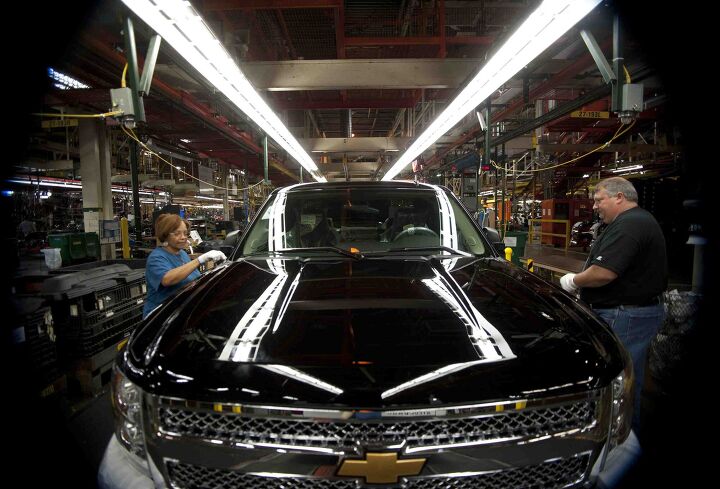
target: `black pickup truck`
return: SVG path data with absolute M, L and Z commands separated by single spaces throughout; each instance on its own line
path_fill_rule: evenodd
M 630 435 L 632 363 L 611 330 L 581 303 L 561 289 L 500 258 L 497 249 L 456 198 L 444 187 L 406 182 L 305 183 L 273 192 L 226 261 L 151 313 L 118 356 L 112 392 L 117 428 L 98 476 L 103 487 L 223 488 L 450 488 L 588 487 L 609 453 Z

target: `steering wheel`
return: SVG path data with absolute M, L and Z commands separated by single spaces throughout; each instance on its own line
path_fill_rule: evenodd
M 397 235 L 393 240 L 393 242 L 401 240 L 410 237 L 414 236 L 433 237 L 438 237 L 438 234 L 432 230 L 426 227 L 419 227 L 411 227 L 404 230 Z

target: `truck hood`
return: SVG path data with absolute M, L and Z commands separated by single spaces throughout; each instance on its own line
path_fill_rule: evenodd
M 190 292 L 182 294 L 164 308 L 165 313 L 152 317 L 130 344 L 131 353 L 143 367 L 134 370 L 142 387 L 161 394 L 201 400 L 223 400 L 231 402 L 310 403 L 375 407 L 531 396 L 550 391 L 558 394 L 593 389 L 606 384 L 621 370 L 619 344 L 605 325 L 557 288 L 500 259 L 468 258 L 457 260 L 449 272 L 448 261 L 403 256 L 357 260 L 246 260 L 230 264 L 202 279 Z

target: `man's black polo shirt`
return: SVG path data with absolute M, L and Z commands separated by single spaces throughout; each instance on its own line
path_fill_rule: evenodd
M 594 307 L 614 307 L 620 305 L 640 305 L 647 304 L 665 290 L 667 285 L 667 261 L 665 241 L 661 228 L 653 216 L 647 211 L 639 207 L 634 207 L 618 215 L 615 219 L 596 240 L 591 249 L 585 268 L 595 265 L 608 269 L 616 273 L 618 277 L 607 285 L 600 287 L 587 287 L 581 289 L 581 299 Z

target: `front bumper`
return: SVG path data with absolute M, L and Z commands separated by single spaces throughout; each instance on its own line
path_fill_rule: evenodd
M 373 424 L 347 418 L 327 419 L 328 411 L 303 412 L 295 409 L 280 413 L 278 408 L 243 406 L 215 406 L 211 415 L 197 403 L 187 403 L 175 410 L 178 401 L 145 396 L 143 417 L 148 463 L 126 452 L 114 438 L 108 447 L 99 475 L 100 487 L 154 487 L 167 487 L 193 489 L 251 488 L 256 489 L 305 488 L 339 489 L 378 488 L 428 489 L 440 487 L 459 489 L 483 487 L 586 487 L 597 481 L 600 487 L 613 487 L 621 478 L 621 473 L 637 456 L 633 438 L 610 453 L 603 471 L 599 471 L 609 427 L 608 390 L 588 397 L 598 407 L 591 421 L 581 426 L 537 432 L 497 431 L 486 439 L 468 437 L 458 438 L 450 427 L 445 434 L 416 432 L 423 421 L 440 421 L 443 426 L 453 426 L 454 421 L 469 421 L 477 433 L 486 431 L 477 428 L 477 421 L 499 418 L 491 414 L 478 414 L 489 405 L 473 405 L 473 412 L 436 414 L 418 422 L 412 421 L 413 436 L 400 443 L 378 443 L 377 436 L 385 436 L 405 421 L 374 420 L 381 429 L 365 430 Z M 340 476 L 344 460 L 360 461 L 360 466 L 371 466 L 371 456 L 390 453 L 399 461 L 422 460 L 422 468 L 408 475 L 395 465 L 390 470 L 395 472 L 382 482 L 372 481 L 368 472 Z M 280 426 L 292 431 L 277 437 L 259 432 L 259 427 Z M 333 430 L 339 427 L 355 429 L 344 440 Z M 537 412 L 557 412 L 545 405 L 530 407 Z M 537 419 L 525 416 L 525 406 L 513 419 Z M 316 440 L 302 429 L 325 434 Z M 172 419 L 183 423 L 173 425 L 165 414 L 173 409 Z M 339 442 L 334 446 L 326 445 L 331 438 Z M 439 444 L 437 440 L 447 441 L 449 436 L 455 442 Z M 355 446 L 349 444 L 356 436 L 358 440 Z M 377 475 L 377 467 L 368 471 Z
M 103 489 L 124 489 L 131 488 L 138 489 L 167 488 L 163 480 L 154 483 L 147 468 L 139 468 L 128 453 L 117 441 L 114 435 L 107 446 L 98 475 L 98 488 Z M 597 489 L 611 489 L 618 486 L 629 469 L 637 463 L 641 455 L 640 446 L 633 432 L 625 442 L 614 449 L 609 455 L 602 471 L 598 469 L 599 462 L 594 466 L 589 486 L 594 482 Z

